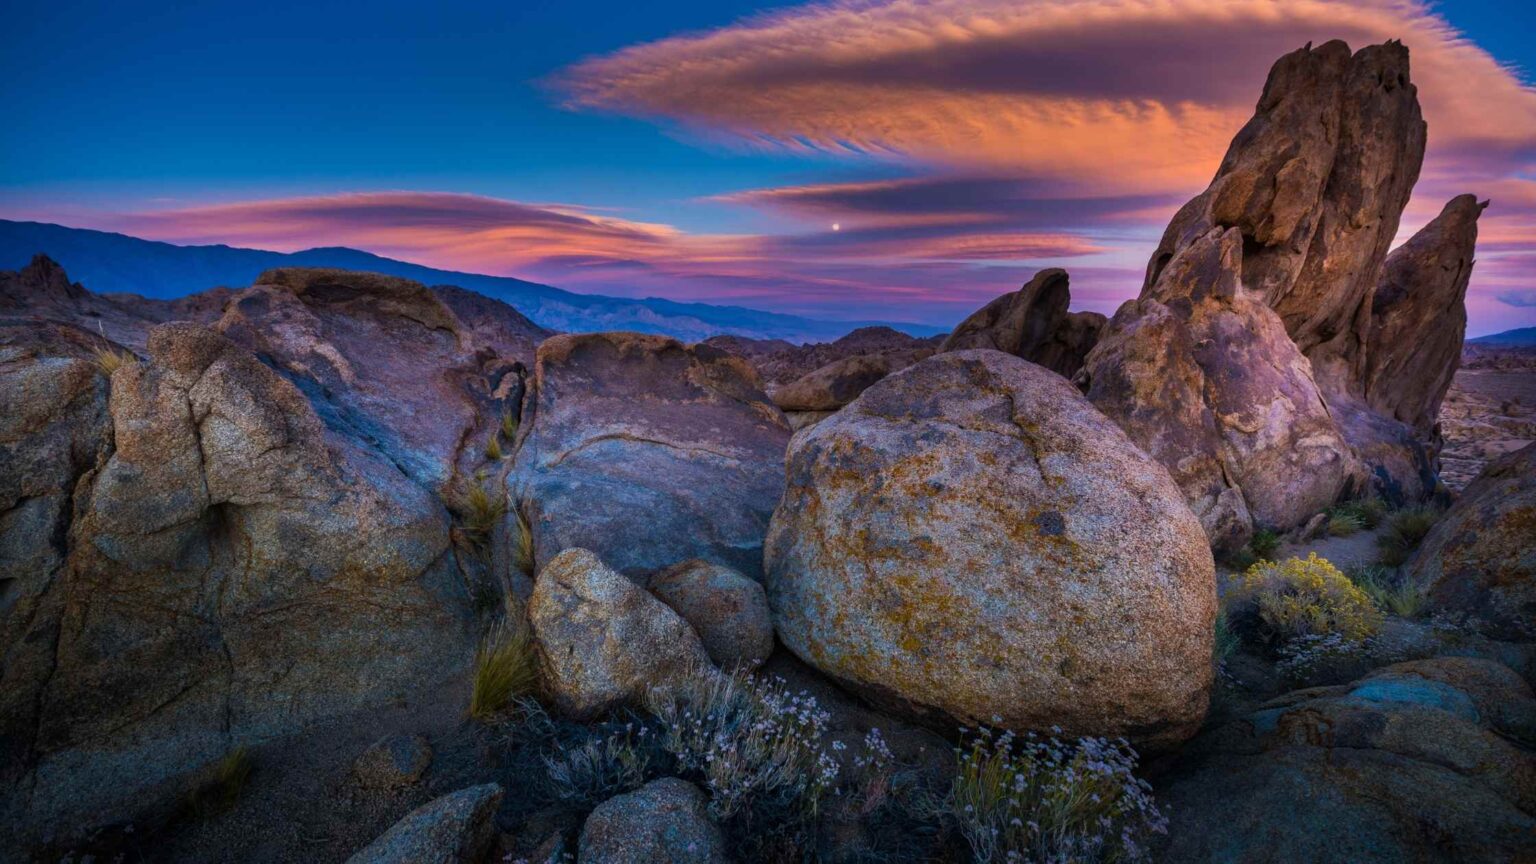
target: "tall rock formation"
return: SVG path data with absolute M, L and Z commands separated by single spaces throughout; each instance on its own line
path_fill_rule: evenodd
M 1472 271 L 1478 218 L 1489 203 L 1463 194 L 1449 201 L 1439 215 L 1388 257 L 1373 298 L 1372 321 L 1363 380 L 1365 398 L 1372 408 L 1427 435 L 1433 431 L 1441 403 L 1458 367 L 1467 319 L 1464 299 Z
M 1149 264 L 1141 297 L 1119 309 L 1077 379 L 1093 401 L 1170 469 L 1219 549 L 1240 545 L 1255 523 L 1278 530 L 1294 527 L 1339 498 L 1373 491 L 1397 503 L 1424 498 L 1434 491 L 1434 416 L 1457 362 L 1465 319 L 1463 301 L 1480 205 L 1465 195 L 1389 260 L 1387 253 L 1422 163 L 1426 130 L 1408 72 L 1408 49 L 1395 41 L 1351 51 L 1338 41 L 1289 53 L 1273 66 L 1252 119 L 1236 135 L 1211 185 L 1176 213 Z
M 1144 288 L 1153 286 L 1162 267 L 1180 250 L 1215 226 L 1240 228 L 1244 243 L 1243 284 L 1260 295 L 1281 317 L 1293 341 L 1312 362 L 1319 381 L 1328 389 L 1353 389 L 1359 382 L 1371 316 L 1369 300 L 1423 160 L 1426 131 L 1409 73 L 1408 49 L 1397 41 L 1366 47 L 1352 55 L 1345 42 L 1331 41 L 1315 48 L 1308 46 L 1283 57 L 1273 66 L 1253 117 L 1236 135 L 1210 187 L 1178 211 L 1152 258 Z
M 1105 316 L 1091 312 L 1069 313 L 1069 278 L 1066 270 L 1051 268 L 1039 272 L 1017 292 L 998 297 L 967 317 L 941 344 L 939 352 L 984 348 L 999 350 L 1041 365 L 1070 379 L 1081 368 L 1084 357 L 1096 342 L 1106 322 Z

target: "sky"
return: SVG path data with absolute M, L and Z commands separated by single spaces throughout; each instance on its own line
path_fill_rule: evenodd
M 1172 211 L 1207 185 L 1231 137 L 1251 113 L 1270 63 L 1309 41 L 1406 42 L 1430 134 L 1426 163 L 1398 239 L 1405 239 L 1454 195 L 1469 191 L 1494 203 L 1484 215 L 1468 308 L 1472 336 L 1536 323 L 1536 5 L 1489 0 L 1031 0 L 868 0 L 778 5 L 729 0 L 438 2 L 155 2 L 9 2 L 0 41 L 0 218 L 46 221 L 180 243 L 219 243 L 285 251 L 340 244 L 435 267 L 533 279 L 576 291 L 725 303 L 833 319 L 877 319 L 948 325 L 1047 266 L 1069 269 L 1075 307 L 1109 313 L 1137 292 L 1146 260 Z

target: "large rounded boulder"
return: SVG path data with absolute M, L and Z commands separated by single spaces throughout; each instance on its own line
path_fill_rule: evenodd
M 873 386 L 840 413 L 793 439 L 787 459 L 787 489 L 771 525 L 765 552 L 766 583 L 779 637 L 800 658 L 892 707 L 1017 728 L 1059 727 L 1069 735 L 1123 735 L 1157 747 L 1187 738 L 1200 724 L 1208 703 L 1215 596 L 1213 563 L 1204 532 L 1164 467 L 1147 456 L 1063 378 L 1039 366 L 994 350 L 970 350 L 936 355 Z

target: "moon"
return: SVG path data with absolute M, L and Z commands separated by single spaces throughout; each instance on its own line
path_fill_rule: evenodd
M 832 223 L 831 230 L 838 233 L 841 229 L 840 223 Z

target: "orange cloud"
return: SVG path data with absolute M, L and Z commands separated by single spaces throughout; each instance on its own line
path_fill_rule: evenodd
M 1409 45 L 1435 154 L 1528 155 L 1536 136 L 1536 92 L 1420 3 L 1407 0 L 978 0 L 844 0 L 789 9 L 710 32 L 673 37 L 582 62 L 556 78 L 572 106 L 676 120 L 703 136 L 727 136 L 750 145 L 825 151 L 1049 179 L 1068 189 L 1132 194 L 1198 189 L 1208 180 L 1234 130 L 1246 119 L 1271 61 L 1306 42 L 1342 37 L 1356 46 L 1398 37 Z

